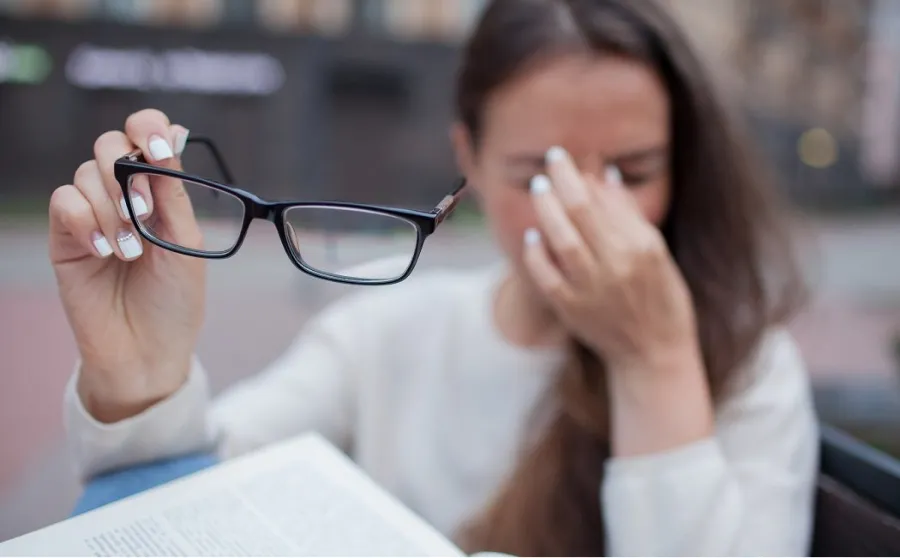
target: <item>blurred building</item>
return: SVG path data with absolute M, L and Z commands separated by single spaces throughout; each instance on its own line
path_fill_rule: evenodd
M 833 129 L 838 133 L 859 132 L 860 102 L 863 97 L 866 65 L 865 50 L 867 45 L 871 4 L 869 0 L 757 0 L 742 3 L 742 20 L 734 58 L 744 79 L 742 85 L 749 98 L 756 99 L 760 107 Z
M 677 16 L 701 51 L 715 66 L 723 86 L 740 95 L 742 103 L 781 117 L 826 127 L 838 134 L 859 133 L 867 67 L 865 55 L 874 0 L 660 0 Z M 0 0 L 0 11 L 21 17 L 108 20 L 154 25 L 189 27 L 231 26 L 254 27 L 278 33 L 311 33 L 331 36 L 345 34 L 352 29 L 402 40 L 432 40 L 453 42 L 463 38 L 487 0 Z
M 834 200 L 839 205 L 852 198 L 860 203 L 877 204 L 895 200 L 900 187 L 900 0 L 662 0 L 681 21 L 700 52 L 715 69 L 719 84 L 727 93 L 727 98 L 747 111 L 763 139 L 762 144 L 778 164 L 789 186 L 805 199 Z
M 12 16 L 72 19 L 108 19 L 139 24 L 199 27 L 222 25 L 256 26 L 276 32 L 308 32 L 332 35 L 348 31 L 353 25 L 368 32 L 382 33 L 401 39 L 457 40 L 464 35 L 486 0 L 0 0 L 0 11 Z
M 872 0 L 663 0 L 686 28 L 700 51 L 716 67 L 721 83 L 730 93 L 740 95 L 742 103 L 775 116 L 830 128 L 837 133 L 858 132 L 860 103 L 863 96 L 866 66 L 865 53 L 869 38 L 869 24 Z
M 254 67 L 265 71 L 265 56 L 274 56 L 286 78 L 281 92 L 271 91 L 278 103 L 255 107 L 256 118 L 271 118 L 283 142 L 292 141 L 286 118 L 336 136 L 331 145 L 344 156 L 366 156 L 365 142 L 375 142 L 382 151 L 389 140 L 417 153 L 416 164 L 446 170 L 412 173 L 437 177 L 452 167 L 448 157 L 430 151 L 443 149 L 456 48 L 488 0 L 0 0 L 0 15 L 39 26 L 49 22 L 72 22 L 60 33 L 69 37 L 67 46 L 47 35 L 34 35 L 39 44 L 55 44 L 56 69 L 70 64 L 80 42 L 96 42 L 112 48 L 131 47 L 128 56 L 144 56 L 139 49 L 185 48 L 206 45 L 214 54 L 232 48 L 256 51 Z M 713 72 L 728 101 L 748 114 L 757 134 L 789 184 L 815 197 L 830 189 L 842 201 L 847 195 L 867 197 L 880 186 L 897 189 L 900 146 L 900 39 L 900 0 L 658 0 L 674 13 Z M 134 94 L 70 94 L 65 99 L 110 116 L 139 102 L 160 103 L 173 107 L 197 105 L 191 119 L 202 122 L 203 109 L 213 111 L 211 104 L 196 105 L 196 99 L 158 96 L 150 86 L 133 86 L 148 92 L 138 101 Z M 4 51 L 8 60 L 29 60 L 28 68 L 39 68 L 33 46 L 2 43 L 4 35 L 15 42 L 19 25 L 0 32 L 0 86 L 3 81 Z M 218 102 L 217 114 L 249 127 L 248 101 L 234 95 Z M 151 79 L 126 68 L 112 79 Z M 0 129 L 0 137 L 20 137 L 21 131 Z M 217 93 L 234 92 L 235 83 L 224 83 Z M 243 116 L 222 111 L 240 103 Z M 340 147 L 350 140 L 359 143 L 359 149 Z M 6 63 L 21 74 L 26 65 Z M 330 111 L 336 116 L 329 123 L 321 118 Z M 124 34 L 116 24 L 134 25 Z M 221 81 L 228 77 L 217 71 L 211 77 Z M 259 156 L 244 153 L 248 165 Z M 247 76 L 244 93 L 255 86 Z M 28 71 L 25 80 L 44 74 Z M 309 122 L 298 117 L 298 113 L 311 114 Z M 211 117 L 210 128 L 222 125 Z M 22 111 L 9 109 L 11 117 Z

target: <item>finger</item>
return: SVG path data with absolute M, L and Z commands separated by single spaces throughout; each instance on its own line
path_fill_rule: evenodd
M 590 278 L 593 264 L 593 256 L 590 249 L 579 232 L 570 220 L 562 204 L 552 189 L 550 179 L 544 175 L 536 175 L 531 182 L 531 191 L 538 220 L 541 229 L 546 236 L 547 247 L 552 251 L 563 270 L 569 278 L 576 282 L 582 282 Z
M 124 155 L 134 150 L 135 146 L 123 132 L 117 131 L 109 131 L 99 136 L 94 145 L 94 156 L 100 171 L 103 185 L 107 192 L 110 199 L 115 201 L 120 219 L 126 222 L 131 222 L 131 211 L 139 219 L 145 219 L 152 214 L 153 206 L 153 200 L 148 188 L 142 187 L 136 179 L 133 184 L 129 185 L 129 201 L 126 200 L 122 187 L 115 175 L 115 162 Z
M 85 252 L 100 258 L 106 258 L 115 253 L 111 244 L 102 232 L 90 203 L 74 185 L 66 185 L 56 189 L 51 196 L 49 206 L 50 228 L 51 238 L 71 237 L 77 245 L 82 247 Z M 61 245 L 53 241 L 51 245 L 51 260 L 55 263 L 70 258 L 71 254 L 55 253 Z
M 165 135 L 176 139 L 181 150 L 187 142 L 187 129 L 178 125 L 169 126 L 164 114 L 151 110 L 136 113 L 127 120 L 126 127 L 130 135 L 120 132 L 110 132 L 100 137 L 95 146 L 95 155 L 101 167 L 106 191 L 117 192 L 119 203 L 119 213 L 122 219 L 131 222 L 131 214 L 144 223 L 144 231 L 154 236 L 179 245 L 194 247 L 199 245 L 197 238 L 198 229 L 194 221 L 189 199 L 180 180 L 155 174 L 151 172 L 132 174 L 126 187 L 129 195 L 127 201 L 114 172 L 115 162 L 123 155 L 140 146 L 137 137 L 157 127 L 161 121 L 166 127 Z M 180 158 L 171 157 L 165 161 L 157 162 L 158 166 L 177 170 L 181 168 Z M 123 239 L 127 248 L 142 244 L 142 239 L 136 235 Z M 179 233 L 179 227 L 183 227 L 185 231 Z
M 562 272 L 552 262 L 541 234 L 537 229 L 530 228 L 525 231 L 524 240 L 523 262 L 530 273 L 537 287 L 553 302 L 557 304 L 564 304 L 572 299 L 572 291 Z
M 608 165 L 606 168 L 604 180 L 607 187 L 618 189 L 624 189 L 624 182 L 620 171 L 616 165 Z
M 643 216 L 635 198 L 625 186 L 620 172 L 616 166 L 611 165 L 606 168 L 603 182 L 597 179 L 589 179 L 589 187 L 594 194 L 596 208 L 602 222 L 610 224 L 609 229 L 619 227 L 627 226 L 630 221 L 643 220 Z
M 132 222 L 131 215 L 142 221 L 147 221 L 153 213 L 156 206 L 156 202 L 153 191 L 150 186 L 150 181 L 153 175 L 143 174 L 135 174 L 130 177 L 128 184 L 128 203 L 124 195 L 120 199 L 120 211 L 122 211 L 127 221 Z
M 594 179 L 593 184 L 589 183 L 595 194 L 597 212 L 600 216 L 600 221 L 604 223 L 604 231 L 603 236 L 605 244 L 607 258 L 615 258 L 616 254 L 633 249 L 642 243 L 642 239 L 652 235 L 656 228 L 647 222 L 635 198 L 624 185 L 620 172 L 615 166 L 609 166 L 606 171 L 604 181 Z
M 566 150 L 561 147 L 551 147 L 546 156 L 548 174 L 559 197 L 572 222 L 586 239 L 592 239 L 600 233 L 597 227 L 597 215 L 592 206 L 594 199 L 586 179 L 577 168 L 571 157 Z
M 169 135 L 172 139 L 172 145 L 175 151 L 175 157 L 178 158 L 179 168 L 183 168 L 181 165 L 181 156 L 184 152 L 184 148 L 187 147 L 187 139 L 191 132 L 191 131 L 179 124 L 174 124 L 169 127 Z
M 153 234 L 162 239 L 181 246 L 196 249 L 203 248 L 199 225 L 196 220 L 189 192 L 185 187 L 184 182 L 179 179 L 156 174 L 157 175 L 143 175 L 139 177 L 151 193 L 158 207 L 157 218 L 153 224 Z M 184 172 L 182 157 L 189 137 L 189 130 L 183 126 L 175 124 L 169 127 L 175 148 L 175 157 L 166 164 L 168 168 Z
M 154 199 L 151 184 L 163 179 L 162 177 L 145 174 L 138 174 L 132 176 L 129 186 L 129 193 L 132 208 L 139 219 L 144 220 L 154 213 Z M 181 156 L 186 146 L 189 133 L 188 129 L 179 125 L 170 125 L 168 135 L 172 140 L 174 156 L 160 165 L 174 170 L 183 170 Z M 128 219 L 129 211 L 123 195 L 121 202 L 123 215 Z
M 169 207 L 165 213 L 163 219 L 173 218 L 170 211 L 174 210 L 176 219 L 179 211 L 177 204 L 183 204 L 182 199 L 186 193 L 182 181 L 161 175 L 139 175 L 135 177 L 135 181 L 139 180 L 142 186 L 154 191 L 156 195 L 168 201 L 164 202 L 169 205 L 175 204 L 175 207 Z M 172 125 L 169 130 L 173 143 L 175 155 L 166 166 L 174 170 L 184 171 L 182 157 L 188 140 L 189 130 L 181 125 Z M 181 208 L 181 215 L 184 215 L 185 208 Z M 167 239 L 173 241 L 175 239 Z
M 122 222 L 118 214 L 117 208 L 118 204 L 111 200 L 104 185 L 98 163 L 92 160 L 81 165 L 75 173 L 74 185 L 90 206 L 96 222 L 99 226 L 99 230 L 119 258 L 127 261 L 135 259 L 141 256 L 143 252 L 141 240 L 134 232 L 131 226 Z
M 589 203 L 589 193 L 582 176 L 568 152 L 562 147 L 556 146 L 549 149 L 546 156 L 547 173 L 554 185 L 563 203 L 567 208 L 584 206 Z
M 146 109 L 128 116 L 125 125 L 125 132 L 130 141 L 142 151 L 147 161 L 159 164 L 170 162 L 174 156 L 173 139 L 171 135 L 169 118 L 159 110 L 153 109 Z
M 603 200 L 613 199 L 618 204 L 626 204 L 629 209 L 638 209 L 634 198 L 625 187 L 623 181 L 621 174 L 617 167 L 609 164 L 606 168 L 603 180 L 602 181 L 596 178 L 589 179 L 589 187 L 591 191 L 597 194 L 598 199 Z M 621 208 L 620 206 L 614 215 L 621 215 Z

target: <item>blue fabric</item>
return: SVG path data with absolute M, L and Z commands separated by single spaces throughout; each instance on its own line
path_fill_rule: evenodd
M 215 456 L 204 454 L 194 454 L 161 461 L 152 462 L 106 473 L 90 480 L 76 505 L 72 515 L 78 515 L 118 500 L 202 470 L 216 464 L 218 460 Z

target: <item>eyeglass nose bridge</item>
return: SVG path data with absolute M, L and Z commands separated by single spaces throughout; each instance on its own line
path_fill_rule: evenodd
M 268 221 L 276 224 L 279 212 L 277 203 L 270 202 L 263 200 L 251 198 L 247 200 L 247 211 L 249 220 L 260 219 Z

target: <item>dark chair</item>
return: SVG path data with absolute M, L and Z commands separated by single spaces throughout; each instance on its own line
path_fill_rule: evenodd
M 900 556 L 900 462 L 838 430 L 822 425 L 821 465 L 818 485 L 814 531 L 811 552 L 811 556 Z

